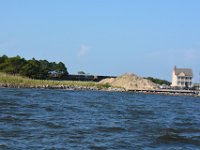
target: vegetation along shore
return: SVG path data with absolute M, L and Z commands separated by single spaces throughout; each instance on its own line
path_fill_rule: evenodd
M 51 89 L 57 89 L 76 90 L 91 90 L 100 91 L 98 90 L 104 91 L 108 91 L 133 92 L 137 93 L 154 94 L 172 95 L 175 96 L 200 96 L 199 93 L 195 92 L 173 91 L 159 90 L 155 89 L 137 90 L 136 88 L 128 89 L 122 86 L 121 87 L 112 85 L 108 83 L 103 83 L 80 81 L 59 81 L 47 80 L 31 79 L 26 77 L 22 77 L 17 75 L 11 75 L 4 73 L 0 72 L 0 87 L 3 88 L 32 88 Z M 119 83 L 122 78 L 127 78 L 127 74 L 121 76 L 117 79 Z
M 140 77 L 134 74 L 127 73 L 123 75 L 117 77 L 111 78 L 106 78 L 98 82 L 93 82 L 96 80 L 83 81 L 85 80 L 77 81 L 66 80 L 66 78 L 69 74 L 65 65 L 61 62 L 58 63 L 54 62 L 49 62 L 46 60 L 37 60 L 35 59 L 27 60 L 19 56 L 13 57 L 8 57 L 4 55 L 0 57 L 0 87 L 19 88 L 46 88 L 57 89 L 80 90 L 95 90 L 118 91 L 128 91 L 137 92 L 158 94 L 177 95 L 186 95 L 199 96 L 199 91 L 184 91 L 168 90 L 164 90 L 160 89 L 160 85 L 165 85 L 169 86 L 171 83 L 167 81 L 153 78 L 151 77 L 146 78 Z M 82 75 L 85 79 L 86 75 Z
M 95 82 L 77 81 L 61 81 L 47 80 L 31 79 L 27 77 L 23 77 L 18 75 L 12 75 L 0 72 L 0 87 L 20 88 L 41 88 L 60 89 L 79 89 L 98 90 L 105 90 L 109 88 L 111 86 L 107 84 L 100 84 Z

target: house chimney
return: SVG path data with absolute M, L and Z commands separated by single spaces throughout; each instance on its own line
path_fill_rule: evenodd
M 176 70 L 176 64 L 174 67 L 174 70 Z

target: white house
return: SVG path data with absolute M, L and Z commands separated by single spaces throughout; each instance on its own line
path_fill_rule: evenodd
M 186 68 L 176 68 L 176 66 L 175 66 L 172 73 L 172 85 L 170 86 L 175 87 L 192 87 L 192 80 L 193 76 L 192 69 Z

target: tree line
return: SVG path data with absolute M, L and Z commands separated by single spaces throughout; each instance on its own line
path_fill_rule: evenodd
M 19 75 L 24 76 L 35 79 L 48 79 L 52 77 L 55 77 L 60 78 L 64 77 L 69 74 L 68 73 L 67 69 L 64 64 L 65 63 L 59 62 L 60 63 L 53 62 L 49 62 L 46 60 L 37 60 L 34 58 L 30 59 L 32 60 L 27 60 L 18 56 L 13 57 L 9 57 L 5 55 L 4 55 L 0 57 L 0 71 L 14 75 Z

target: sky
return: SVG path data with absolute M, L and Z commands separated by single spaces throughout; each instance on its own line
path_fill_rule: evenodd
M 80 71 L 95 75 L 113 75 L 117 76 L 129 72 L 145 77 L 150 76 L 171 81 L 172 70 L 175 65 L 179 68 L 192 68 L 194 76 L 194 82 L 199 82 L 200 62 L 200 0 L 118 0 L 0 0 L 0 55 L 4 54 L 10 57 L 18 55 L 27 59 L 32 59 L 32 58 L 58 62 L 62 61 L 66 66 L 70 74 L 75 74 Z

